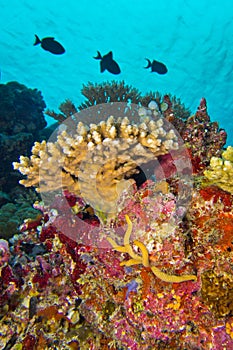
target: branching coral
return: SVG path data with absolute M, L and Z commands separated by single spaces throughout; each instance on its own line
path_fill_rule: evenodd
M 77 110 L 75 106 L 72 102 L 72 101 L 68 99 L 64 102 L 60 104 L 59 109 L 62 112 L 60 113 L 56 113 L 55 111 L 47 109 L 44 113 L 51 117 L 58 121 L 60 123 L 61 123 L 74 114 L 77 113 Z
M 127 114 L 124 118 L 124 111 L 128 105 L 120 103 L 122 116 L 116 119 L 112 116 L 95 124 L 86 125 L 82 122 L 78 123 L 75 132 L 67 130 L 62 131 L 55 142 L 36 142 L 32 150 L 31 158 L 21 156 L 19 163 L 14 162 L 14 167 L 28 177 L 20 182 L 26 187 L 35 186 L 38 192 L 44 192 L 65 189 L 82 196 L 86 202 L 99 211 L 115 214 L 116 210 L 116 202 L 122 192 L 134 182 L 131 176 L 138 172 L 138 167 L 163 154 L 167 154 L 170 150 L 178 148 L 178 139 L 172 128 L 169 129 L 160 115 L 152 119 L 145 108 L 131 108 L 128 115 L 138 122 L 130 121 Z M 86 115 L 90 112 L 86 110 Z M 72 128 L 74 124 L 72 120 Z
M 80 110 L 86 108 L 99 104 L 113 102 L 126 102 L 130 101 L 132 103 L 139 104 L 140 100 L 141 93 L 137 89 L 132 87 L 133 86 L 127 85 L 124 81 L 118 82 L 115 81 L 109 82 L 108 81 L 100 84 L 94 84 L 90 82 L 82 87 L 81 93 L 88 99 L 78 107 Z
M 130 245 L 130 241 L 129 241 L 132 230 L 132 223 L 127 214 L 125 217 L 128 225 L 124 238 L 124 246 L 119 246 L 114 240 L 109 237 L 108 240 L 109 242 L 115 250 L 124 253 L 128 253 L 132 259 L 125 261 L 121 262 L 120 266 L 131 266 L 137 264 L 141 264 L 145 267 L 150 267 L 155 276 L 162 280 L 166 282 L 177 283 L 191 280 L 196 281 L 197 277 L 194 275 L 182 275 L 184 276 L 169 275 L 161 271 L 156 267 L 150 264 L 148 251 L 143 243 L 137 240 L 134 240 L 134 245 L 138 247 L 141 252 L 142 256 L 140 256 L 134 253 L 133 249 Z
M 164 96 L 158 92 L 150 92 L 144 95 L 142 95 L 140 91 L 127 84 L 123 81 L 118 82 L 114 81 L 109 81 L 98 84 L 89 83 L 83 86 L 81 92 L 87 99 L 77 107 L 68 99 L 59 106 L 59 110 L 63 113 L 57 113 L 48 109 L 45 113 L 56 120 L 61 123 L 73 114 L 75 114 L 78 110 L 82 110 L 102 103 L 123 102 L 128 102 L 141 105 L 142 106 L 147 107 L 152 100 L 156 102 L 159 110 L 167 112 L 163 114 L 165 117 L 172 112 L 172 115 L 180 121 L 178 122 L 183 125 L 182 121 L 187 119 L 190 115 L 190 111 L 185 106 L 177 97 L 170 94 Z
M 222 154 L 222 158 L 214 157 L 212 157 L 210 161 L 210 165 L 209 169 L 205 170 L 204 173 L 206 180 L 204 180 L 204 185 L 206 182 L 209 186 L 209 184 L 213 184 L 230 193 L 233 194 L 233 147 L 229 146 Z

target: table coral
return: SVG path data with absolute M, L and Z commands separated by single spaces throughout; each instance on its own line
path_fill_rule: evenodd
M 178 148 L 178 138 L 171 126 L 167 125 L 165 120 L 159 115 L 153 119 L 150 115 L 151 111 L 144 108 L 131 107 L 128 114 L 139 122 L 130 121 L 128 115 L 124 116 L 124 110 L 128 108 L 126 104 L 114 107 L 121 108 L 121 116 L 117 119 L 112 116 L 95 124 L 86 125 L 81 121 L 77 123 L 76 131 L 63 131 L 58 134 L 56 142 L 36 142 L 32 150 L 31 158 L 21 156 L 19 163 L 13 162 L 14 167 L 28 177 L 19 182 L 27 187 L 34 186 L 38 192 L 54 191 L 63 188 L 82 196 L 96 211 L 103 212 L 108 216 L 115 215 L 117 208 L 116 201 L 121 195 L 134 181 L 132 176 L 138 172 L 138 167 L 161 155 Z M 100 107 L 96 107 L 93 113 L 98 113 Z M 105 113 L 109 114 L 108 106 Z M 71 126 L 75 126 L 72 121 Z

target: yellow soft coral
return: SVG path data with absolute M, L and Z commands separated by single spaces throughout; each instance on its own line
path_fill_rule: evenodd
M 233 194 L 233 147 L 229 146 L 222 154 L 222 158 L 214 157 L 211 158 L 210 163 L 210 167 L 209 169 L 204 171 L 204 174 L 206 178 L 204 181 L 204 184 L 212 185 L 213 184 L 230 193 Z
M 140 250 L 142 255 L 141 256 L 134 253 L 133 249 L 130 245 L 130 241 L 129 241 L 132 230 L 132 223 L 127 214 L 125 216 L 128 226 L 124 238 L 124 246 L 119 246 L 113 239 L 109 238 L 108 239 L 109 242 L 115 250 L 124 253 L 128 253 L 131 259 L 121 262 L 121 266 L 130 266 L 138 264 L 142 264 L 145 267 L 150 267 L 155 276 L 164 281 L 174 283 L 187 281 L 191 280 L 196 281 L 197 277 L 194 275 L 182 275 L 184 276 L 169 275 L 161 271 L 156 267 L 150 265 L 149 256 L 148 250 L 145 245 L 141 242 L 137 240 L 133 242 Z

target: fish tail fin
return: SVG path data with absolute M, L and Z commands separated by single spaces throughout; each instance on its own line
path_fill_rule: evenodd
M 151 67 L 152 65 L 150 60 L 146 58 L 144 59 L 148 61 L 148 65 L 145 67 L 144 68 L 146 69 Z
M 102 57 L 99 51 L 97 51 L 97 56 L 92 58 L 96 59 L 102 59 Z
M 34 46 L 40 44 L 41 42 L 38 36 L 36 34 L 35 37 L 35 41 Z

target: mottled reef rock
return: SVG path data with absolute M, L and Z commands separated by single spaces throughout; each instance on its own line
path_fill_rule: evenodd
M 14 186 L 18 185 L 19 175 L 12 171 L 12 161 L 17 160 L 21 152 L 28 155 L 34 142 L 39 138 L 39 131 L 46 127 L 46 122 L 43 113 L 45 106 L 45 104 L 41 94 L 37 89 L 31 89 L 17 82 L 10 82 L 6 84 L 0 84 L 0 139 L 1 155 L 0 178 L 0 190 L 4 192 L 11 193 Z M 9 196 L 14 197 L 13 192 Z

